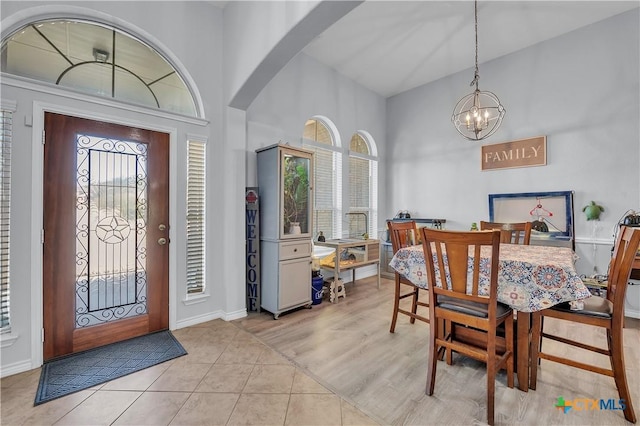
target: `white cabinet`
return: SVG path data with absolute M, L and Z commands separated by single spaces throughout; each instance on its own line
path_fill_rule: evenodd
M 261 203 L 260 212 L 261 292 L 261 307 L 272 313 L 276 319 L 283 312 L 302 306 L 311 305 L 311 273 L 313 201 L 312 185 L 313 179 L 313 153 L 299 148 L 278 144 L 257 150 L 257 176 Z

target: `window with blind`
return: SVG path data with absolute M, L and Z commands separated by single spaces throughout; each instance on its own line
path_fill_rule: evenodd
M 11 155 L 12 123 L 12 112 L 3 107 L 0 111 L 0 291 L 1 295 L 0 306 L 0 333 L 10 332 L 10 275 L 9 271 L 10 233 L 10 185 L 11 167 L 10 169 Z
M 355 133 L 350 140 L 349 159 L 349 218 L 348 222 L 350 238 L 359 238 L 365 233 L 375 238 L 375 226 L 377 222 L 377 160 L 372 154 L 369 144 L 361 134 Z
M 340 217 L 342 204 L 341 199 L 342 187 L 340 179 L 342 167 L 342 158 L 338 147 L 336 147 L 332 133 L 326 124 L 316 119 L 309 119 L 305 124 L 303 135 L 305 148 L 314 151 L 314 172 L 315 176 L 314 183 L 314 227 L 313 234 L 315 238 L 321 231 L 326 238 L 340 238 L 341 224 Z
M 188 141 L 188 161 L 187 192 L 187 295 L 203 294 L 205 290 L 205 194 L 206 190 L 205 179 L 206 144 L 199 141 Z

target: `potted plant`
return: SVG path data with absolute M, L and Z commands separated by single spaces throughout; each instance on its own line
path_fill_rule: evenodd
M 306 229 L 307 216 L 308 210 L 309 181 L 308 170 L 308 160 L 304 158 L 292 157 L 287 156 L 284 161 L 283 204 L 283 211 L 284 227 L 285 233 L 294 234 L 301 233 L 301 227 Z

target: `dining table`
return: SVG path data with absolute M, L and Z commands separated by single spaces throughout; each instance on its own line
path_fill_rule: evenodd
M 511 307 L 516 313 L 516 359 L 518 386 L 520 390 L 527 392 L 529 387 L 529 364 L 531 329 L 531 313 L 562 303 L 569 302 L 572 309 L 581 309 L 583 299 L 591 297 L 591 293 L 582 281 L 575 268 L 576 254 L 571 248 L 539 245 L 522 245 L 504 243 L 500 245 L 497 297 L 498 301 Z M 388 266 L 423 290 L 428 288 L 425 260 L 422 244 L 399 249 L 394 255 Z M 483 277 L 481 272 L 479 293 L 488 297 L 489 277 Z M 490 250 L 484 251 L 485 247 L 479 256 L 490 257 Z M 473 253 L 470 253 L 469 266 L 473 265 Z

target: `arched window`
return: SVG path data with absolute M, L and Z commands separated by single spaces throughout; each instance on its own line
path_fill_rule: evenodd
M 341 181 L 342 169 L 342 158 L 340 150 L 340 141 L 334 126 L 329 120 L 323 117 L 315 117 L 306 121 L 303 134 L 303 143 L 305 147 L 315 152 L 314 159 L 314 172 L 315 176 L 314 183 L 314 240 L 321 230 L 326 238 L 340 238 L 342 231 L 342 223 L 341 219 L 342 209 L 342 185 Z
M 370 135 L 363 131 L 359 131 L 351 137 L 349 151 L 349 208 L 348 212 L 349 220 L 349 237 L 360 238 L 365 231 L 371 237 L 376 237 L 377 211 L 377 158 L 373 141 Z
M 2 72 L 62 86 L 86 93 L 107 97 L 190 116 L 197 116 L 196 105 L 193 94 L 173 65 L 157 51 L 142 41 L 115 27 L 90 21 L 63 19 L 50 19 L 30 23 L 17 30 L 3 40 L 1 49 L 2 61 Z

